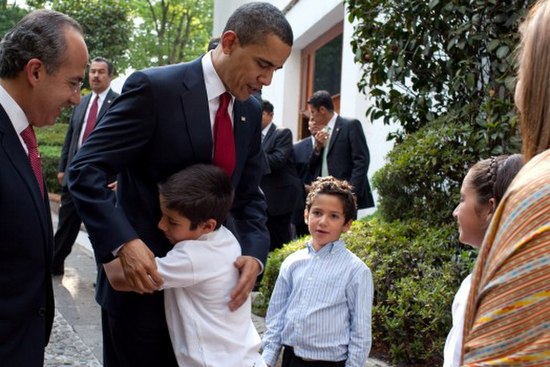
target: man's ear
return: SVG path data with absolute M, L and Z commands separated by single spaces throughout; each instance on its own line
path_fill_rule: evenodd
M 36 85 L 44 75 L 46 71 L 44 65 L 40 60 L 36 58 L 32 58 L 26 63 L 25 69 L 26 75 L 29 82 L 32 86 Z
M 224 32 L 222 36 L 221 35 L 220 43 L 222 46 L 223 53 L 229 55 L 237 44 L 239 43 L 237 34 L 233 31 L 231 30 L 227 30 L 229 31 Z
M 217 222 L 215 219 L 211 218 L 200 224 L 200 228 L 203 234 L 209 233 L 215 230 L 217 223 Z

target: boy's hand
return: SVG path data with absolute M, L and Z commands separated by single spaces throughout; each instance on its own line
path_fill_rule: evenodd
M 230 295 L 231 299 L 229 306 L 230 310 L 234 311 L 244 304 L 253 288 L 261 268 L 258 260 L 250 256 L 239 256 L 234 263 L 234 266 L 239 269 L 240 275 L 237 285 L 232 291 Z
M 132 289 L 140 294 L 147 293 L 152 293 L 157 290 L 162 285 L 163 281 L 157 271 L 154 255 L 141 239 L 136 239 L 128 242 L 121 248 L 117 254 L 121 261 L 125 276 Z

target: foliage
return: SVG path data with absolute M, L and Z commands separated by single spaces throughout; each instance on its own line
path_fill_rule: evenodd
M 462 122 L 461 116 L 443 115 L 414 133 L 409 135 L 387 155 L 388 163 L 374 174 L 373 185 L 378 191 L 380 198 L 377 206 L 381 215 L 388 221 L 422 218 L 436 226 L 451 221 L 453 208 L 458 204 L 460 186 L 467 170 L 472 164 L 483 158 L 508 152 L 518 152 L 519 142 L 512 128 L 500 125 L 471 126 Z
M 127 50 L 130 46 L 130 36 L 134 27 L 129 17 L 130 7 L 127 2 L 115 0 L 55 0 L 51 1 L 37 0 L 28 0 L 27 3 L 36 8 L 48 6 L 55 10 L 68 14 L 80 23 L 84 30 L 84 36 L 89 52 L 90 58 L 101 56 L 113 61 L 116 70 L 125 71 L 130 65 L 130 60 Z M 86 80 L 85 85 L 89 82 Z
M 382 118 L 385 123 L 398 122 L 404 129 L 394 137 L 401 138 L 400 134 L 413 132 L 427 123 L 448 112 L 462 111 L 463 123 L 474 125 L 502 123 L 512 126 L 513 111 L 514 61 L 513 51 L 518 39 L 517 30 L 518 24 L 533 0 L 517 0 L 504 2 L 495 0 L 459 0 L 455 1 L 425 0 L 395 1 L 391 0 L 346 0 L 351 22 L 356 22 L 352 45 L 357 61 L 364 66 L 364 72 L 358 84 L 360 89 L 374 98 L 375 103 L 366 113 L 373 119 Z
M 61 188 L 57 179 L 57 175 L 59 168 L 59 163 L 61 152 L 68 126 L 67 124 L 56 123 L 55 125 L 37 129 L 35 129 L 40 150 L 43 175 L 47 181 L 48 192 L 61 194 Z
M 428 224 L 419 221 L 399 222 L 387 222 L 375 215 L 367 220 L 356 221 L 349 232 L 342 236 L 348 248 L 366 263 L 372 271 L 375 293 L 372 317 L 373 355 L 387 358 L 394 364 L 441 365 L 443 347 L 446 336 L 451 327 L 451 306 L 453 298 L 462 280 L 472 270 L 475 252 L 463 248 L 458 242 L 455 225 L 432 227 Z M 266 265 L 259 296 L 255 299 L 255 312 L 265 312 L 281 263 L 291 253 L 304 246 L 305 239 L 301 239 L 293 242 L 270 254 Z
M 0 0 L 0 39 L 4 36 L 6 32 L 12 28 L 23 16 L 27 14 L 27 11 L 19 7 L 15 4 L 9 5 L 7 4 L 7 0 Z
M 132 46 L 129 51 L 132 62 L 132 66 L 136 69 L 157 65 L 166 65 L 194 59 L 206 51 L 206 47 L 211 35 L 213 4 L 213 0 L 174 0 L 154 1 L 133 0 L 134 18 L 140 20 L 139 24 L 132 38 Z

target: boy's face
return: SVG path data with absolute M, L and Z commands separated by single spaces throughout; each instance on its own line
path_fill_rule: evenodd
M 352 219 L 346 222 L 342 202 L 337 196 L 326 194 L 319 194 L 314 199 L 310 209 L 305 211 L 304 215 L 305 221 L 308 225 L 309 231 L 312 237 L 312 244 L 316 251 L 327 244 L 335 241 L 340 238 L 341 233 L 348 231 L 351 225 Z
M 202 224 L 199 224 L 196 229 L 192 230 L 190 229 L 191 225 L 191 221 L 186 217 L 181 215 L 175 210 L 166 208 L 165 201 L 161 195 L 160 197 L 160 206 L 162 214 L 161 218 L 158 224 L 158 226 L 164 233 L 167 238 L 173 245 L 181 241 L 188 240 L 196 240 L 205 232 Z

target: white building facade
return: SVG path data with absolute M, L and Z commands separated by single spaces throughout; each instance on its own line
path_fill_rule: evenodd
M 268 1 L 283 11 L 292 27 L 294 35 L 294 43 L 292 53 L 282 69 L 275 73 L 271 85 L 262 89 L 262 97 L 273 103 L 275 110 L 274 122 L 292 130 L 295 142 L 307 135 L 307 100 L 315 90 L 326 89 L 332 94 L 337 112 L 344 117 L 356 118 L 362 122 L 370 153 L 369 179 L 380 168 L 385 164 L 385 157 L 393 145 L 386 140 L 388 133 L 397 128 L 378 122 L 372 123 L 365 115 L 370 103 L 368 97 L 358 91 L 357 83 L 361 75 L 360 65 L 355 63 L 351 45 L 353 26 L 348 20 L 344 0 L 272 0 Z M 229 15 L 239 6 L 250 1 L 244 0 L 214 0 L 214 36 L 220 35 Z M 361 211 L 360 216 L 371 213 L 373 209 Z

